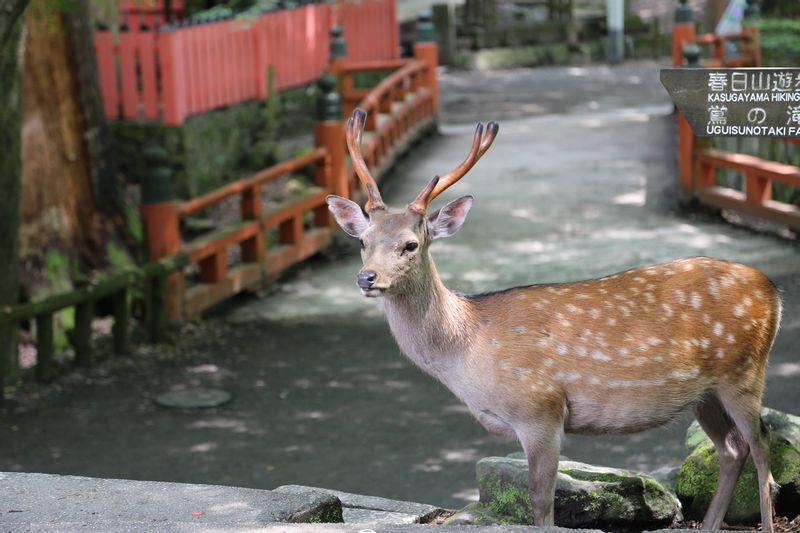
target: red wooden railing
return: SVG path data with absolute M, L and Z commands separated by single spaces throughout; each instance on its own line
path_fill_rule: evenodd
M 329 62 L 329 31 L 334 19 L 330 4 L 314 4 L 260 15 L 254 19 L 235 19 L 177 28 L 163 27 L 159 30 L 132 25 L 128 31 L 120 32 L 116 43 L 110 31 L 96 31 L 95 42 L 99 78 L 105 113 L 110 118 L 143 119 L 160 119 L 167 125 L 181 124 L 188 116 L 253 98 L 267 96 L 266 74 L 268 66 L 275 68 L 275 89 L 280 90 L 314 81 L 323 73 Z M 394 0 L 364 0 L 358 3 L 347 4 L 346 12 L 341 15 L 344 36 L 347 41 L 347 59 L 387 60 L 400 56 Z
M 157 28 L 166 23 L 164 0 L 123 0 L 118 4 L 119 19 L 119 23 L 132 27 L 134 26 L 139 27 L 145 25 L 150 28 Z M 172 12 L 173 22 L 183 20 L 184 4 L 183 0 L 172 0 L 170 8 Z
M 773 182 L 780 182 L 800 189 L 800 167 L 747 154 L 713 148 L 713 140 L 698 140 L 682 113 L 678 111 L 678 161 L 681 187 L 684 199 L 695 199 L 701 203 L 715 208 L 732 210 L 754 216 L 793 228 L 800 228 L 800 208 L 795 205 L 773 199 Z M 676 67 L 685 65 L 684 55 L 696 55 L 697 51 L 691 53 L 683 46 L 691 44 L 710 46 L 711 58 L 692 66 L 711 68 L 724 67 L 749 67 L 760 66 L 761 56 L 758 28 L 754 25 L 746 25 L 741 34 L 722 36 L 708 34 L 695 37 L 693 22 L 675 23 L 673 29 L 673 63 Z M 719 171 L 739 172 L 743 176 L 741 188 L 716 183 Z M 724 43 L 731 40 L 739 41 L 739 56 L 727 59 L 724 54 Z M 800 142 L 796 139 L 779 139 L 771 142 Z
M 331 193 L 353 198 L 361 195 L 352 167 L 346 163 L 343 119 L 335 116 L 318 120 L 315 125 L 316 148 L 310 153 L 266 169 L 252 176 L 232 182 L 198 197 L 180 203 L 170 200 L 142 204 L 141 211 L 150 261 L 181 254 L 198 270 L 197 280 L 189 280 L 182 270 L 174 272 L 167 280 L 165 309 L 169 319 L 195 316 L 204 310 L 228 297 L 278 274 L 290 266 L 318 252 L 329 244 L 333 225 L 325 200 Z M 363 70 L 396 69 L 382 81 L 362 95 L 356 104 L 368 111 L 370 119 L 365 129 L 363 155 L 374 177 L 378 180 L 402 152 L 409 148 L 413 140 L 435 125 L 437 113 L 436 43 L 418 43 L 415 47 L 415 58 L 381 62 L 344 62 L 340 74 L 344 82 Z M 228 225 L 184 243 L 180 242 L 180 221 L 215 205 L 232 196 L 240 197 L 240 222 Z M 269 206 L 262 204 L 261 186 L 310 165 L 315 165 L 315 185 L 301 194 Z M 277 243 L 267 244 L 266 233 L 271 230 L 276 231 Z M 228 254 L 231 247 L 238 248 L 238 254 Z

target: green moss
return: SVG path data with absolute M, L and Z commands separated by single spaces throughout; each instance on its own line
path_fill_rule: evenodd
M 130 257 L 125 249 L 113 242 L 109 242 L 106 247 L 106 256 L 109 263 L 116 270 L 128 269 L 135 266 L 134 262 Z
M 491 499 L 488 505 L 489 509 L 498 515 L 502 524 L 530 524 L 533 520 L 533 516 L 528 493 L 509 483 L 504 483 L 499 479 L 495 478 L 490 480 L 484 480 L 482 485 L 491 495 Z
M 344 523 L 342 508 L 340 504 L 331 503 L 331 504 L 322 506 L 319 510 L 311 515 L 309 522 L 314 523 Z

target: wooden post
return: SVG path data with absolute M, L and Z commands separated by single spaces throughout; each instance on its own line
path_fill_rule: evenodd
M 342 71 L 342 65 L 344 64 L 346 57 L 346 44 L 341 27 L 337 25 L 330 28 L 330 61 L 329 72 L 334 76 L 339 77 Z
M 676 7 L 672 35 L 672 50 L 673 66 L 677 67 L 683 65 L 683 47 L 690 43 L 694 42 L 696 35 L 692 9 L 687 3 L 688 0 L 680 0 L 680 4 Z
M 677 111 L 678 131 L 678 163 L 682 197 L 682 202 L 689 202 L 693 199 L 695 194 L 694 171 L 694 159 L 695 143 L 696 139 L 687 120 L 682 112 Z M 698 67 L 700 50 L 696 44 L 690 44 L 684 48 L 683 53 L 687 61 L 687 66 L 692 67 Z
M 315 145 L 326 148 L 330 157 L 331 173 L 331 179 L 330 188 L 333 193 L 346 198 L 350 198 L 350 191 L 347 177 L 345 161 L 345 132 L 341 114 L 341 96 L 335 91 L 336 79 L 329 74 L 322 77 L 317 83 L 320 90 L 317 102 L 317 119 L 314 125 Z
M 76 306 L 75 311 L 75 321 L 73 345 L 75 350 L 76 363 L 81 366 L 90 366 L 93 361 L 93 354 L 91 338 L 91 324 L 94 314 L 94 301 L 90 299 Z
M 434 114 L 438 116 L 439 110 L 439 96 L 437 72 L 438 62 L 438 47 L 435 41 L 433 24 L 431 19 L 432 17 L 430 10 L 424 9 L 420 13 L 417 25 L 417 39 L 414 45 L 414 57 L 419 60 L 427 63 L 428 67 L 426 77 L 423 82 L 430 90 L 432 95 Z
M 112 328 L 113 343 L 114 353 L 120 355 L 126 355 L 128 350 L 130 316 L 129 289 L 126 288 L 113 296 L 113 312 L 114 322 Z
M 174 199 L 172 181 L 172 173 L 167 164 L 167 152 L 162 148 L 154 143 L 145 148 L 143 155 L 148 162 L 150 170 L 141 180 L 141 204 L 140 211 L 144 232 L 147 259 L 151 261 L 175 254 L 180 250 L 179 219 L 177 205 Z M 168 276 L 165 298 L 165 315 L 167 320 L 180 320 L 182 316 L 182 304 L 185 281 L 181 271 L 175 271 Z

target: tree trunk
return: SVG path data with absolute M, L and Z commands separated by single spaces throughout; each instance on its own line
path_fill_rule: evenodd
M 20 18 L 29 0 L 18 0 L 5 3 L 0 10 L 0 81 L 0 128 L 0 192 L 0 211 L 4 219 L 0 226 L 0 253 L 4 258 L 0 263 L 0 308 L 15 304 L 18 300 L 18 268 L 17 255 L 20 205 L 20 100 L 19 49 L 22 26 Z M 7 378 L 14 374 L 17 367 L 16 328 L 11 326 L 0 326 L 0 403 L 3 398 L 3 386 Z
M 73 72 L 69 43 L 59 14 L 31 8 L 25 15 L 27 31 L 24 50 L 23 88 L 24 92 L 22 134 L 22 184 L 20 256 L 23 262 L 22 281 L 32 297 L 53 283 L 46 273 L 45 253 L 55 252 L 69 259 L 68 263 L 94 266 L 101 263 L 103 255 L 100 222 L 92 189 L 90 163 L 85 139 L 86 123 L 81 109 L 77 75 Z

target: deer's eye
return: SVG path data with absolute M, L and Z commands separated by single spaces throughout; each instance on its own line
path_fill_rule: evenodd
M 360 248 L 363 250 L 365 249 L 365 243 L 363 239 L 359 239 Z
M 404 249 L 405 252 L 412 252 L 418 248 L 418 243 L 414 241 L 410 241 L 405 244 Z

